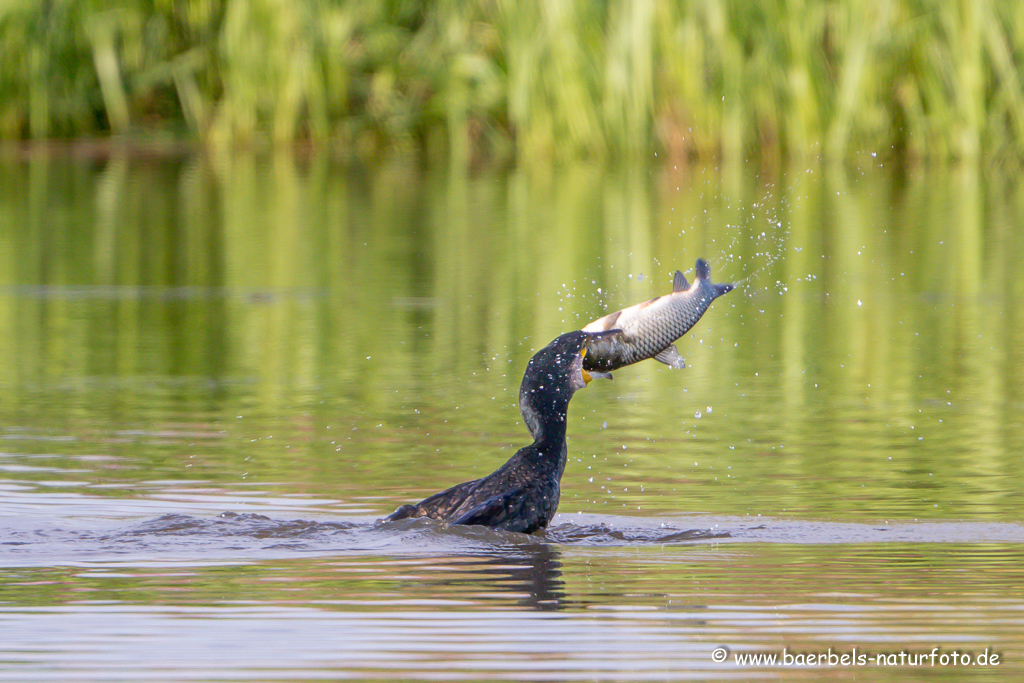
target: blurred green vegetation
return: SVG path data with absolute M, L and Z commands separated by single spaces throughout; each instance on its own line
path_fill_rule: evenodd
M 1018 157 L 1024 152 L 1024 4 L 997 0 L 732 0 L 727 2 L 630 0 L 480 0 L 428 2 L 424 0 L 8 0 L 0 5 L 0 136 L 11 139 L 157 133 L 224 146 L 303 142 L 363 156 L 397 148 L 447 154 L 459 164 L 481 159 L 600 158 L 653 154 L 678 161 L 714 155 L 738 160 L 748 155 L 845 157 L 871 153 L 933 158 Z

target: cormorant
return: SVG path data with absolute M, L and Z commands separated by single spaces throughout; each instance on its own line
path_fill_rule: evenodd
M 488 476 L 460 484 L 433 495 L 416 504 L 404 504 L 384 520 L 391 521 L 407 518 L 426 517 L 452 524 L 479 525 L 506 530 L 530 533 L 546 526 L 555 514 L 560 498 L 560 480 L 567 460 L 566 421 L 568 404 L 575 391 L 584 387 L 595 377 L 612 378 L 609 373 L 583 370 L 587 341 L 600 335 L 576 331 L 561 335 L 533 356 L 527 366 L 519 393 L 520 411 L 535 442 L 522 448 L 497 470 Z

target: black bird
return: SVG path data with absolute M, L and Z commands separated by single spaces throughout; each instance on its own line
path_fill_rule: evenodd
M 584 370 L 585 342 L 597 335 L 576 331 L 561 335 L 533 356 L 529 362 L 520 388 L 519 403 L 523 418 L 534 439 L 532 444 L 521 449 L 496 471 L 485 477 L 460 484 L 431 496 L 417 504 L 404 504 L 383 521 L 392 521 L 406 518 L 427 517 L 452 524 L 485 526 L 498 529 L 530 533 L 546 526 L 555 514 L 560 498 L 560 481 L 567 460 L 566 421 L 568 404 L 575 391 L 584 387 L 595 377 L 612 378 L 609 373 Z

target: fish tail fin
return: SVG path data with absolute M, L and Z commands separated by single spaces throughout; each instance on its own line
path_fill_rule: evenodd
M 713 292 L 713 299 L 721 296 L 735 289 L 742 281 L 734 283 L 713 283 L 711 280 L 710 265 L 704 258 L 698 258 L 695 267 L 697 280 L 706 282 Z
M 698 258 L 695 265 L 696 275 L 696 279 L 710 280 L 710 266 L 706 260 L 702 258 Z
M 723 295 L 731 291 L 735 288 L 738 283 L 709 283 L 714 290 L 714 294 L 715 298 Z

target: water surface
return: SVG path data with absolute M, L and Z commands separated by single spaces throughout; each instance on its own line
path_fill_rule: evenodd
M 527 170 L 464 177 L 397 162 L 370 169 L 288 159 L 115 158 L 6 161 L 0 196 L 0 353 L 0 500 L 0 680 L 275 680 L 402 678 L 416 680 L 652 680 L 776 678 L 777 667 L 737 667 L 732 655 L 757 652 L 996 652 L 999 666 L 790 667 L 786 677 L 887 680 L 915 677 L 1016 679 L 1024 669 L 1024 511 L 1019 454 L 1024 451 L 1024 282 L 1020 277 L 1024 193 L 1018 181 L 985 168 L 912 169 L 799 167 L 773 173 L 715 167 Z M 375 524 L 396 506 L 494 469 L 527 440 L 515 402 L 525 361 L 551 338 L 617 308 L 668 291 L 673 269 L 691 270 L 697 256 L 709 258 L 717 280 L 742 280 L 678 346 L 689 367 L 676 372 L 652 362 L 618 371 L 612 383 L 595 382 L 573 399 L 562 507 L 551 528 L 534 536 L 442 527 L 423 521 Z M 718 646 L 729 648 L 726 663 L 711 661 Z

